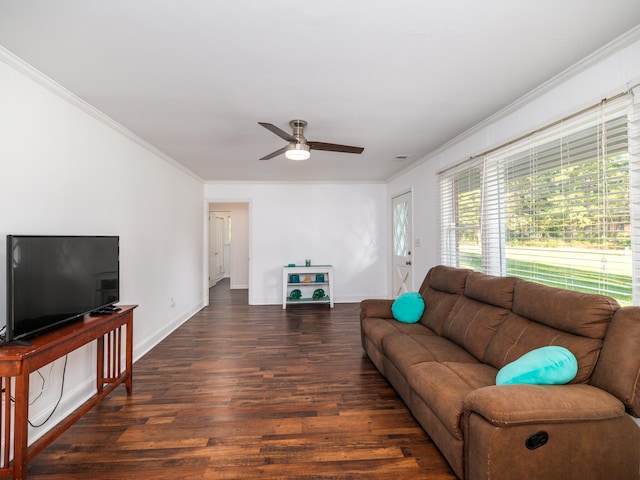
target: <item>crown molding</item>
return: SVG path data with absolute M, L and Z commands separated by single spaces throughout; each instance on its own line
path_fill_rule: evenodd
M 582 72 L 633 44 L 640 41 L 640 24 L 582 59 L 511 103 L 445 143 L 415 162 L 389 177 L 387 181 L 389 182 L 397 178 L 469 137 L 477 133 L 486 127 L 515 112 Z M 629 83 L 625 86 L 629 89 Z
M 389 182 L 385 180 L 292 180 L 283 179 L 279 180 L 225 180 L 207 180 L 204 182 L 205 186 L 218 185 L 385 185 Z
M 95 119 L 101 122 L 115 131 L 181 171 L 201 183 L 205 181 L 183 165 L 149 143 L 101 111 L 82 99 L 5 48 L 0 45 L 0 61 L 2 61 L 17 71 Z

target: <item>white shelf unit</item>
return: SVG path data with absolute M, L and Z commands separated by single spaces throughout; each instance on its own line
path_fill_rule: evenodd
M 333 266 L 329 265 L 313 265 L 311 266 L 287 266 L 283 267 L 283 309 L 287 309 L 287 305 L 311 303 L 329 304 L 332 309 L 334 305 L 333 286 L 333 279 L 334 273 Z M 323 289 L 326 295 L 322 298 L 313 299 L 313 292 L 318 289 Z M 291 292 L 298 288 L 301 292 L 301 299 L 295 299 L 291 298 Z M 292 281 L 292 276 L 297 276 L 299 281 Z M 318 281 L 319 275 L 322 275 L 322 281 Z M 304 281 L 308 277 L 308 281 Z

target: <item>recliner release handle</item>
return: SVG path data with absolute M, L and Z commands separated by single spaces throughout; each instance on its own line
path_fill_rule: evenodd
M 530 450 L 534 450 L 544 445 L 548 442 L 548 437 L 549 439 L 548 433 L 544 431 L 540 431 L 528 437 L 525 442 L 526 447 Z

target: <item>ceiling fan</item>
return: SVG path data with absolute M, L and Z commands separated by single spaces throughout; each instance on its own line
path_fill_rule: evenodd
M 259 159 L 262 160 L 268 160 L 284 153 L 286 158 L 292 160 L 305 160 L 309 158 L 311 149 L 346 153 L 351 153 L 360 154 L 365 149 L 362 147 L 358 147 L 306 140 L 303 133 L 304 129 L 307 125 L 307 122 L 303 120 L 291 120 L 289 123 L 293 130 L 292 134 L 287 133 L 274 125 L 270 123 L 262 122 L 257 122 L 262 126 L 283 139 L 289 142 L 288 145 Z

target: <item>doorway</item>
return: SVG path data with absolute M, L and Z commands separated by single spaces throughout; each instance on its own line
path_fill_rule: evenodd
M 392 296 L 395 298 L 411 289 L 413 281 L 412 254 L 412 195 L 410 191 L 392 198 L 392 276 Z
M 209 236 L 208 255 L 209 287 L 214 279 L 229 278 L 229 285 L 231 289 L 249 289 L 249 203 L 209 203 L 209 218 L 216 217 L 222 220 L 214 220 L 215 232 L 212 231 L 212 221 L 209 222 Z M 221 253 L 216 254 L 216 250 L 220 248 L 218 242 L 222 242 Z M 220 235 L 219 229 L 223 230 Z

